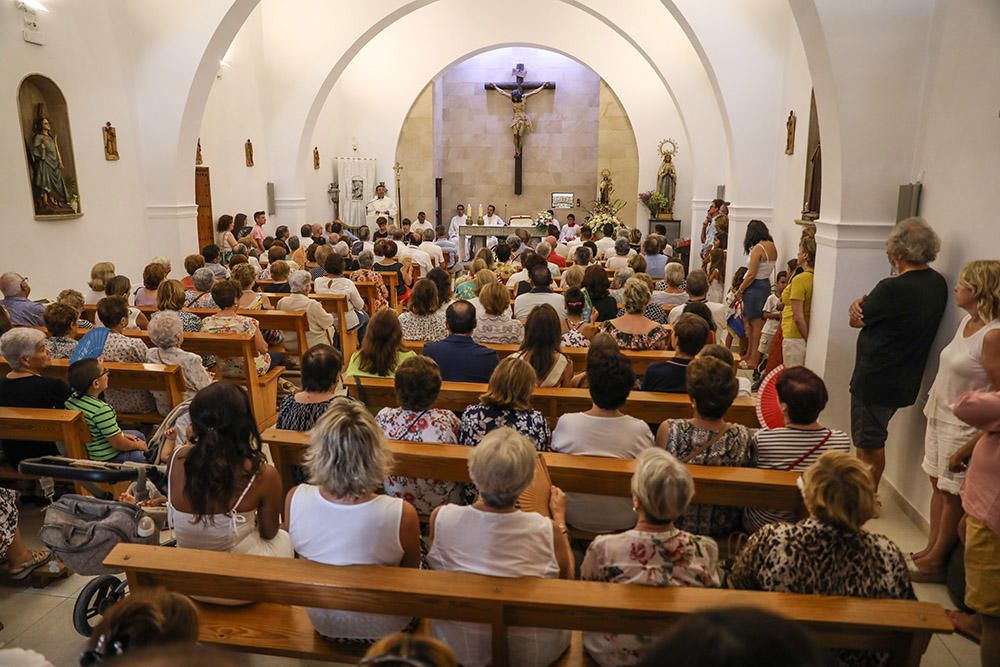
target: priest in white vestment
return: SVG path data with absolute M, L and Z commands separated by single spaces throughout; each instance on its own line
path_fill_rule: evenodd
M 492 204 L 487 206 L 487 214 L 483 217 L 485 226 L 496 226 L 501 227 L 505 225 L 505 221 L 499 216 L 495 214 L 495 208 Z M 492 236 L 487 238 L 487 247 L 491 248 L 495 246 L 498 241 L 497 237 Z
M 411 233 L 419 233 L 422 239 L 424 230 L 434 231 L 434 225 L 426 219 L 426 214 L 424 211 L 420 211 L 417 216 L 417 220 L 412 223 L 411 228 Z
M 459 204 L 456 209 L 456 215 L 452 217 L 450 223 L 448 231 L 448 237 L 459 249 L 460 254 L 464 254 L 467 258 L 469 254 L 469 239 L 466 238 L 464 253 L 460 246 L 459 227 L 468 224 L 468 219 L 466 214 L 464 205 Z M 462 256 L 458 259 L 464 259 Z
M 385 185 L 379 184 L 376 188 L 376 197 L 368 202 L 366 206 L 367 222 L 373 232 L 377 230 L 377 226 L 374 221 L 379 217 L 387 217 L 390 226 L 394 224 L 398 216 L 398 211 L 396 203 L 393 199 L 387 196 Z

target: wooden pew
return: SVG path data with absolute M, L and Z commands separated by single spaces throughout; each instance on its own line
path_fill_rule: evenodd
M 358 347 L 358 336 L 357 329 L 349 331 L 347 327 L 346 315 L 350 305 L 345 294 L 308 294 L 309 297 L 320 302 L 326 312 L 334 316 L 337 322 L 337 329 L 341 342 L 341 352 L 343 356 L 345 367 Z
M 201 620 L 200 641 L 245 651 L 306 659 L 346 660 L 343 648 L 320 637 L 309 623 L 304 606 L 372 613 L 400 612 L 413 617 L 485 623 L 492 626 L 492 665 L 508 666 L 507 627 L 521 626 L 618 633 L 660 634 L 685 615 L 720 607 L 751 606 L 787 617 L 808 627 L 825 647 L 888 651 L 892 666 L 916 667 L 933 633 L 952 633 L 952 627 L 940 605 L 926 602 L 679 587 L 653 587 L 555 579 L 490 577 L 481 575 L 379 566 L 331 566 L 309 561 L 124 543 L 116 546 L 104 561 L 105 566 L 125 571 L 131 592 L 161 587 L 183 594 L 254 600 L 256 605 L 235 608 L 200 604 Z M 567 663 L 565 658 L 556 664 L 587 664 L 581 660 Z
M 667 350 L 622 350 L 622 352 L 631 362 L 634 370 L 637 375 L 641 376 L 650 364 L 667 361 L 675 357 L 676 352 Z M 562 347 L 561 352 L 567 356 L 573 363 L 575 372 L 583 372 L 586 368 L 587 354 L 590 348 L 582 347 Z M 489 348 L 495 350 L 500 358 L 502 359 L 518 351 L 519 346 L 511 344 L 485 344 Z M 403 341 L 403 345 L 406 349 L 422 354 L 425 341 Z
M 689 397 L 685 394 L 633 391 L 621 411 L 648 423 L 658 423 L 668 418 L 688 418 L 693 416 Z M 536 388 L 532 396 L 532 405 L 546 416 L 553 428 L 561 414 L 588 411 L 592 405 L 588 389 L 567 388 Z M 460 413 L 469 405 L 478 403 L 479 396 L 487 391 L 487 384 L 475 383 L 444 382 L 434 407 L 451 410 Z M 361 378 L 366 404 L 374 414 L 383 407 L 398 407 L 392 378 Z M 759 427 L 753 398 L 737 397 L 725 416 L 726 420 L 755 428 Z M 352 379 L 347 385 L 350 395 L 359 399 L 357 387 Z
M 75 410 L 0 407 L 0 431 L 6 439 L 46 442 L 59 441 L 65 443 L 67 456 L 73 458 L 88 459 L 86 443 L 90 442 L 90 434 L 82 413 Z
M 354 282 L 360 294 L 366 305 L 366 310 L 370 316 L 374 315 L 377 310 L 376 306 L 378 301 L 378 284 L 373 282 Z
M 688 465 L 695 482 L 695 503 L 764 508 L 804 515 L 804 506 L 797 482 L 800 473 L 735 467 Z M 568 492 L 580 492 L 627 497 L 631 495 L 630 481 L 634 470 L 634 460 L 544 452 L 543 456 L 554 484 Z M 474 448 L 452 444 L 426 444 L 392 440 L 389 444 L 394 456 L 393 473 L 413 477 L 429 478 L 467 483 L 471 481 L 468 472 L 468 457 Z M 274 464 L 282 479 L 284 493 L 293 486 L 293 467 L 300 464 L 309 442 L 309 433 L 271 428 L 261 435 L 268 445 Z
M 116 389 L 159 391 L 165 392 L 169 398 L 171 408 L 183 402 L 186 385 L 180 366 L 163 364 L 104 361 L 104 366 L 109 372 L 109 387 Z M 68 377 L 69 359 L 53 359 L 50 366 L 43 369 L 42 374 L 49 377 L 54 377 L 66 382 Z M 160 423 L 164 417 L 156 412 L 150 413 L 118 413 L 119 420 L 129 423 Z M 11 370 L 6 360 L 0 356 L 0 373 L 5 374 Z
M 271 329 L 292 332 L 298 344 L 299 354 L 308 348 L 306 333 L 308 329 L 308 318 L 304 312 L 296 311 L 286 311 L 271 309 L 262 309 L 252 310 L 238 309 L 237 314 L 255 319 L 261 329 Z M 185 308 L 183 312 L 188 312 L 196 315 L 202 319 L 218 313 L 219 309 Z M 138 307 L 150 319 L 157 311 L 157 307 Z M 293 353 L 288 352 L 294 356 L 299 356 Z
M 233 382 L 244 385 L 248 391 L 252 407 L 258 426 L 262 430 L 274 424 L 277 419 L 277 392 L 278 380 L 286 367 L 277 365 L 261 376 L 256 375 L 254 361 L 257 352 L 252 334 L 229 334 L 185 333 L 181 346 L 184 350 L 204 356 L 233 357 L 241 360 L 246 373 L 246 379 L 233 378 Z M 143 340 L 147 345 L 151 345 L 147 331 L 125 330 L 125 335 Z

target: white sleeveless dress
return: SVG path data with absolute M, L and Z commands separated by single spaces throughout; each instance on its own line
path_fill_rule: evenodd
M 427 555 L 427 562 L 431 569 L 453 571 L 504 577 L 522 577 L 559 578 L 559 569 L 554 550 L 552 525 L 550 520 L 537 513 L 524 512 L 500 513 L 485 512 L 474 507 L 448 504 L 439 508 L 434 523 L 434 541 Z M 569 646 L 570 631 L 519 627 L 508 630 L 510 664 L 520 667 L 544 667 L 558 659 Z M 451 646 L 463 667 L 484 667 L 491 662 L 491 627 L 484 624 L 436 621 L 432 625 L 434 635 Z
M 301 558 L 332 565 L 372 565 L 399 566 L 404 554 L 399 536 L 404 500 L 380 495 L 366 502 L 354 505 L 338 504 L 321 497 L 319 486 L 303 484 L 297 487 L 291 501 L 288 520 L 292 545 Z M 402 630 L 410 623 L 411 617 L 382 615 L 313 608 L 308 608 L 307 612 L 316 630 L 324 636 L 342 639 L 375 639 Z

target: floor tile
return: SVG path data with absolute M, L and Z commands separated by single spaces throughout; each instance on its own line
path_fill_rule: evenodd
M 58 601 L 58 605 L 37 622 L 14 639 L 13 644 L 23 648 L 30 648 L 44 655 L 52 664 L 57 666 L 78 664 L 80 654 L 85 648 L 86 640 L 75 632 L 72 627 L 73 599 L 44 598 Z
M 41 622 L 51 611 L 65 601 L 65 599 L 51 596 L 34 595 L 22 592 L 17 592 L 10 594 L 0 593 L 0 621 L 5 626 L 0 632 L 0 645 L 13 645 L 40 650 L 39 646 L 23 645 L 16 642 L 17 637 L 36 624 Z M 68 629 L 72 633 L 71 624 Z

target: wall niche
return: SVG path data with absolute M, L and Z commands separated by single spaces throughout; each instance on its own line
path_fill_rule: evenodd
M 64 96 L 52 79 L 34 73 L 23 80 L 18 91 L 18 107 L 25 152 L 27 171 L 37 220 L 54 220 L 80 217 L 82 213 L 70 127 L 68 107 Z

